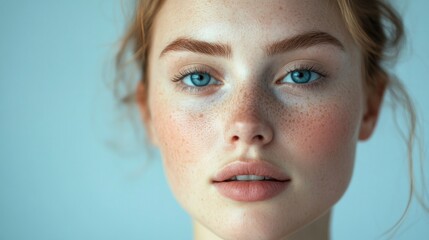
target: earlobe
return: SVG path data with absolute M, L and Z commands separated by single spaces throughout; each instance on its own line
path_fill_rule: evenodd
M 147 91 L 146 87 L 142 81 L 140 81 L 137 86 L 135 97 L 140 113 L 140 115 L 146 131 L 146 133 L 150 141 L 153 145 L 157 145 L 157 142 L 154 131 L 149 108 L 147 98 Z
M 380 81 L 379 85 L 370 89 L 368 89 L 367 93 L 365 110 L 361 124 L 359 135 L 359 140 L 367 140 L 372 134 L 376 126 L 377 121 L 380 113 L 387 81 Z
M 362 121 L 360 130 L 359 135 L 359 140 L 366 140 L 371 136 L 373 131 L 374 131 L 376 123 L 378 116 L 376 116 L 368 113 L 366 114 L 365 114 Z

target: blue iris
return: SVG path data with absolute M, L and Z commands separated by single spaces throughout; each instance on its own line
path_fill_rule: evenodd
M 306 83 L 310 81 L 311 77 L 311 73 L 307 70 L 302 70 L 300 71 L 294 71 L 291 73 L 291 77 L 294 82 L 299 83 Z
M 198 87 L 206 86 L 210 83 L 211 79 L 211 77 L 209 74 L 205 73 L 193 73 L 189 75 L 191 81 L 193 85 L 197 86 Z
M 283 78 L 282 82 L 293 83 L 301 84 L 305 84 L 318 79 L 322 76 L 321 75 L 313 71 L 309 70 L 301 69 L 303 70 L 294 70 L 289 73 Z

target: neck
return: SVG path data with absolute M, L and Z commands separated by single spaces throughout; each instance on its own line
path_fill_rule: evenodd
M 330 224 L 331 210 L 313 222 L 299 230 L 291 235 L 284 238 L 282 240 L 330 240 L 329 228 L 330 230 Z M 217 236 L 205 227 L 198 222 L 194 221 L 193 226 L 194 224 L 194 239 L 197 240 L 223 240 Z

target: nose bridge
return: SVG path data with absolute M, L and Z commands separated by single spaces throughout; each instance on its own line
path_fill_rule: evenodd
M 253 83 L 255 84 L 245 84 L 245 86 L 236 89 L 230 102 L 230 110 L 225 112 L 227 115 L 227 119 L 225 129 L 225 139 L 228 144 L 263 145 L 269 143 L 273 137 L 273 130 L 270 125 L 269 114 L 266 107 L 268 96 L 268 90 L 264 88 L 263 84 Z
M 234 97 L 233 101 L 235 109 L 232 114 L 236 121 L 251 121 L 253 117 L 254 119 L 262 117 L 259 115 L 266 115 L 262 106 L 265 101 L 264 96 L 265 95 L 263 87 L 257 84 L 253 84 L 252 86 L 246 86 L 242 88 L 237 90 L 237 92 Z

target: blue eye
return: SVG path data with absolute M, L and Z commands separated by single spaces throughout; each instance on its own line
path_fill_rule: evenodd
M 301 69 L 303 70 L 294 70 L 289 72 L 281 81 L 282 82 L 291 83 L 304 84 L 320 79 L 322 76 L 318 73 L 315 72 L 311 70 Z
M 184 77 L 183 78 L 183 83 L 190 86 L 203 87 L 209 85 L 210 83 L 212 84 L 216 81 L 210 74 L 206 73 L 199 72 L 195 72 L 189 74 Z

